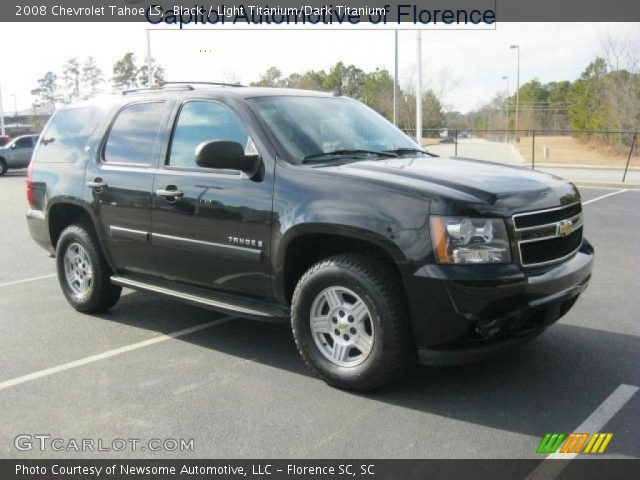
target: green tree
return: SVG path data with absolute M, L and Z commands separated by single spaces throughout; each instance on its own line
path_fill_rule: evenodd
M 447 127 L 451 129 L 465 130 L 471 128 L 470 123 L 468 117 L 460 112 L 457 111 L 445 112 L 445 122 Z
M 605 129 L 607 114 L 603 100 L 604 94 L 604 78 L 606 74 L 606 62 L 601 58 L 597 58 L 591 62 L 582 74 L 580 78 L 573 83 L 569 91 L 568 96 L 570 103 L 569 113 L 571 126 L 575 129 L 582 130 L 592 130 Z
M 80 80 L 81 72 L 79 63 L 77 58 L 70 58 L 63 67 L 63 82 L 65 89 L 65 100 L 70 103 L 80 98 Z
M 445 122 L 445 117 L 442 105 L 440 101 L 433 90 L 427 90 L 423 95 L 423 128 L 428 129 L 438 129 L 443 127 Z
M 153 85 L 162 85 L 164 82 L 164 68 L 160 65 L 155 65 L 155 61 L 153 59 L 151 62 L 151 71 L 153 72 L 151 76 L 153 80 Z M 140 68 L 138 72 L 138 81 L 140 85 L 144 85 L 145 87 L 149 85 L 149 76 L 147 72 L 149 68 L 147 64 L 143 64 Z
M 104 78 L 102 70 L 98 66 L 95 60 L 92 56 L 89 56 L 83 64 L 82 69 L 81 79 L 84 89 L 90 94 L 95 94 L 100 85 L 104 82 Z
M 323 85 L 327 75 L 324 70 L 316 71 L 310 70 L 302 74 L 294 73 L 288 76 L 285 81 L 285 85 L 289 88 L 295 88 L 309 90 L 323 90 Z
M 365 75 L 364 71 L 352 65 L 345 66 L 342 62 L 337 62 L 330 70 L 326 76 L 323 83 L 323 90 L 328 91 L 334 91 L 338 92 L 342 95 L 358 99 L 364 79 Z
M 393 78 L 387 69 L 376 69 L 376 70 L 365 74 L 361 82 L 360 91 L 358 95 L 361 101 L 378 112 L 389 120 L 393 119 Z
M 136 59 L 134 53 L 130 52 L 126 52 L 123 57 L 114 64 L 112 82 L 114 87 L 118 89 L 125 88 L 134 88 L 138 86 L 138 79 L 139 69 L 136 65 Z
M 280 87 L 284 86 L 284 81 L 281 70 L 276 67 L 270 67 L 260 78 L 257 82 L 252 82 L 250 85 L 260 87 Z
M 37 81 L 38 87 L 31 91 L 31 95 L 37 97 L 38 104 L 43 105 L 48 105 L 53 109 L 55 109 L 55 103 L 61 100 L 57 79 L 57 75 L 50 71 Z
M 162 85 L 165 80 L 164 73 L 165 75 L 164 69 L 160 64 L 159 66 L 153 57 L 151 60 L 152 75 L 153 85 Z M 138 81 L 140 85 L 146 87 L 150 86 L 149 81 L 148 66 L 145 62 L 138 70 Z

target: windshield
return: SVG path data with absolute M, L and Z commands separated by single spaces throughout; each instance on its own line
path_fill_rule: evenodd
M 405 134 L 377 113 L 359 102 L 344 98 L 287 96 L 271 96 L 250 99 L 256 111 L 289 156 L 300 163 L 310 159 L 328 161 L 338 156 L 378 155 L 382 158 L 393 156 L 383 152 L 404 151 L 420 151 L 420 147 Z

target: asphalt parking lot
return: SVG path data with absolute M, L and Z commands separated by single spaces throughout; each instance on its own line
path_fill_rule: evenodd
M 640 457 L 640 393 L 634 393 L 625 404 L 615 401 L 621 385 L 640 386 L 640 190 L 583 189 L 586 235 L 597 249 L 596 267 L 590 287 L 571 312 L 537 340 L 507 355 L 460 367 L 418 367 L 398 383 L 376 394 L 358 395 L 333 389 L 311 376 L 299 358 L 287 326 L 227 317 L 148 294 L 126 291 L 118 304 L 108 314 L 93 316 L 76 313 L 59 292 L 53 260 L 30 239 L 25 222 L 24 172 L 12 171 L 0 179 L 0 413 L 0 457 L 8 458 L 118 458 L 174 457 L 213 458 L 533 458 L 541 436 L 548 432 L 572 432 L 581 426 L 615 434 L 606 452 L 613 457 Z M 194 439 L 193 451 L 150 451 L 95 452 L 16 450 L 13 439 L 20 434 L 44 434 L 66 439 L 104 439 L 107 444 L 118 438 L 153 439 Z

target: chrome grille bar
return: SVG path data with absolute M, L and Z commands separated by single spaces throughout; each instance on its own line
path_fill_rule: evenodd
M 542 210 L 514 214 L 512 218 L 517 245 L 520 263 L 524 267 L 535 267 L 560 263 L 575 254 L 582 245 L 583 215 L 580 203 L 578 202 L 569 205 Z M 543 223 L 532 225 L 533 217 Z M 528 226 L 518 227 L 519 224 Z M 537 245 L 538 242 L 545 242 Z

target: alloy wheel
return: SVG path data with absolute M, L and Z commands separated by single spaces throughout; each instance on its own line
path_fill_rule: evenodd
M 343 287 L 335 286 L 325 289 L 317 295 L 311 307 L 310 324 L 311 331 L 315 344 L 326 358 L 336 365 L 346 367 L 356 366 L 364 361 L 370 354 L 375 341 L 373 322 L 368 308 L 360 296 L 351 290 Z

